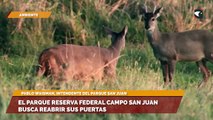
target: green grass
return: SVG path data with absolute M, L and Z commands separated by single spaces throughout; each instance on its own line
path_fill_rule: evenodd
M 198 70 L 196 70 L 196 65 L 193 63 L 185 64 L 187 63 L 178 63 L 175 76 L 174 81 L 176 85 L 175 89 L 185 89 L 185 94 L 180 105 L 179 111 L 175 114 L 99 114 L 44 114 L 40 115 L 36 114 L 5 114 L 8 105 L 11 98 L 12 92 L 19 89 L 28 89 L 31 85 L 35 89 L 50 89 L 54 87 L 49 85 L 46 79 L 38 79 L 35 77 L 33 77 L 33 65 L 37 63 L 36 59 L 37 59 L 36 55 L 32 55 L 24 58 L 20 57 L 9 57 L 5 60 L 1 58 L 1 67 L 0 104 L 0 108 L 1 112 L 0 119 L 5 120 L 17 120 L 21 119 L 24 120 L 31 119 L 29 120 L 46 119 L 50 119 L 54 120 L 63 119 L 86 119 L 95 119 L 115 120 L 119 119 L 128 120 L 136 120 L 141 119 L 150 120 L 159 120 L 157 119 L 166 120 L 175 119 L 192 120 L 209 120 L 213 118 L 213 82 L 211 77 L 207 86 L 201 89 L 198 89 L 197 86 L 202 77 L 201 73 L 198 74 Z M 128 47 L 122 54 L 130 56 L 128 57 L 122 57 L 119 61 L 119 66 L 117 70 L 117 81 L 113 84 L 107 84 L 109 83 L 102 84 L 98 82 L 92 82 L 88 89 L 94 89 L 135 90 L 156 90 L 169 89 L 167 88 L 163 88 L 163 82 L 161 72 L 158 61 L 153 58 L 149 58 L 145 57 L 147 53 L 146 50 L 135 48 Z M 61 84 L 61 89 L 70 89 L 75 90 L 83 89 L 83 83 L 76 81 L 71 81 L 66 84 Z M 30 81 L 33 84 L 29 84 Z
M 209 120 L 213 119 L 213 77 L 210 78 L 208 84 L 204 88 L 198 89 L 197 86 L 202 79 L 202 75 L 199 71 L 195 63 L 184 62 L 182 63 L 177 63 L 174 79 L 175 89 L 181 89 L 185 90 L 185 94 L 180 105 L 179 111 L 175 114 L 7 114 L 5 113 L 14 90 L 23 89 L 52 89 L 58 87 L 54 85 L 50 85 L 46 78 L 39 79 L 35 77 L 35 67 L 39 55 L 43 49 L 53 46 L 57 44 L 66 43 L 93 45 L 100 43 L 101 46 L 106 47 L 110 44 L 110 40 L 104 31 L 103 25 L 113 29 L 115 31 L 120 31 L 126 24 L 128 27 L 128 33 L 126 39 L 126 47 L 122 54 L 123 56 L 119 60 L 117 67 L 117 79 L 114 84 L 94 82 L 93 81 L 88 89 L 138 90 L 154 90 L 171 89 L 163 87 L 163 80 L 159 62 L 154 58 L 152 50 L 148 43 L 145 33 L 143 22 L 139 13 L 139 5 L 147 2 L 149 9 L 153 8 L 153 3 L 149 0 L 134 0 L 121 4 L 112 15 L 107 14 L 112 10 L 112 6 L 119 0 L 106 0 L 104 3 L 99 0 L 60 0 L 54 1 L 42 0 L 47 4 L 43 6 L 36 1 L 31 2 L 28 11 L 51 11 L 53 15 L 48 19 L 25 19 L 20 30 L 16 30 L 18 19 L 6 19 L 5 16 L 12 10 L 19 10 L 24 6 L 25 0 L 19 1 L 11 1 L 3 0 L 0 4 L 0 120 L 60 120 L 64 119 L 67 120 L 71 119 L 78 120 L 163 120 Z M 197 0 L 199 1 L 189 0 L 184 1 L 178 0 L 162 0 L 158 2 L 164 9 L 162 15 L 159 20 L 159 27 L 162 32 L 173 31 L 181 31 L 193 29 L 211 29 L 213 27 L 212 23 L 208 23 L 211 17 L 213 11 L 212 6 L 212 1 L 208 0 Z M 61 84 L 61 89 L 69 89 L 74 90 L 85 89 L 82 82 L 78 81 L 71 81 L 66 84 Z M 197 20 L 193 18 L 193 10 L 199 6 L 205 9 L 205 20 L 201 23 Z M 213 64 L 208 64 L 209 68 L 213 71 Z M 82 36 L 85 36 L 85 42 Z

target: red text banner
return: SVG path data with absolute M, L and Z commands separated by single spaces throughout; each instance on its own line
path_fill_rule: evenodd
M 145 96 L 145 94 L 140 96 L 133 95 L 129 94 L 128 93 L 128 91 L 117 91 L 120 92 L 127 92 L 127 93 L 122 96 L 107 96 L 106 94 L 102 96 L 85 96 L 81 95 L 75 96 L 70 95 L 64 96 L 65 95 L 51 96 L 39 96 L 33 95 L 29 96 L 18 94 L 17 95 L 17 90 L 15 95 L 14 93 L 7 110 L 7 113 L 103 113 L 158 113 L 176 113 L 181 102 L 183 91 L 178 91 L 182 93 L 176 94 L 178 93 L 168 96 L 165 95 L 167 94 L 160 94 L 160 96 L 155 96 L 157 95 L 151 96 L 152 95 Z M 135 91 L 141 94 L 140 92 L 144 92 L 142 91 L 138 92 L 139 91 Z M 154 95 L 158 91 L 152 91 L 155 92 Z M 98 92 L 104 92 L 102 91 L 95 91 Z M 33 91 L 28 91 L 31 92 Z M 59 91 L 54 91 L 57 92 Z M 168 92 L 170 91 L 165 91 Z

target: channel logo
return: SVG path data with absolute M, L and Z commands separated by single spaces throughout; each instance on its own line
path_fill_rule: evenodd
M 203 11 L 201 8 L 198 8 L 194 10 L 194 16 L 199 19 L 203 19 L 204 18 Z

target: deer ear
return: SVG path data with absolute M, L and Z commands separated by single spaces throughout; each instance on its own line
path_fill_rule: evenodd
M 157 8 L 153 13 L 156 17 L 157 19 L 159 17 L 161 12 L 162 12 L 163 8 L 161 7 L 159 8 Z
M 138 7 L 139 11 L 139 14 L 143 15 L 147 13 L 147 6 L 145 5 L 140 6 Z
M 128 30 L 128 26 L 126 24 L 120 33 L 122 33 L 123 35 L 127 35 L 126 34 Z
M 107 27 L 103 26 L 103 27 L 105 31 L 108 35 L 113 35 L 114 33 L 112 30 Z
M 103 26 L 105 31 L 109 37 L 110 37 L 113 41 L 117 33 L 113 32 L 110 28 Z
M 123 29 L 122 31 L 125 36 L 128 30 L 128 26 L 126 25 Z
M 142 7 L 139 12 L 139 13 L 143 15 L 147 13 L 146 8 Z

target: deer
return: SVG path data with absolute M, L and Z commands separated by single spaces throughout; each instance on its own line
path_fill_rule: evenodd
M 82 80 L 85 84 L 85 86 L 89 86 L 90 81 L 93 80 L 102 80 L 107 77 L 111 79 L 115 79 L 116 77 L 116 67 L 118 60 L 120 57 L 121 49 L 122 51 L 125 47 L 125 39 L 128 29 L 127 25 L 120 31 L 122 32 L 115 32 L 108 28 L 103 26 L 105 30 L 105 32 L 111 36 L 111 45 L 107 48 L 102 48 L 98 46 L 82 46 L 71 44 L 63 44 L 59 45 L 43 50 L 38 59 L 39 66 L 37 70 L 37 76 L 41 77 L 42 76 L 50 77 L 54 80 L 61 81 L 66 81 L 74 79 L 75 80 Z
M 177 62 L 182 61 L 195 62 L 199 68 L 203 75 L 203 80 L 199 83 L 198 87 L 204 86 L 207 82 L 210 76 L 211 76 L 211 72 L 207 67 L 206 63 L 209 62 L 213 63 L 213 33 L 207 30 L 193 30 L 181 32 L 162 33 L 159 31 L 157 19 L 160 15 L 162 11 L 162 7 L 157 8 L 155 5 L 155 9 L 151 12 L 148 12 L 146 6 L 142 7 L 141 11 L 140 11 L 143 17 L 146 34 L 149 43 L 153 51 L 155 58 L 159 60 L 160 62 L 162 73 L 163 74 L 164 86 L 172 85 L 172 82 L 175 70 L 175 66 Z

